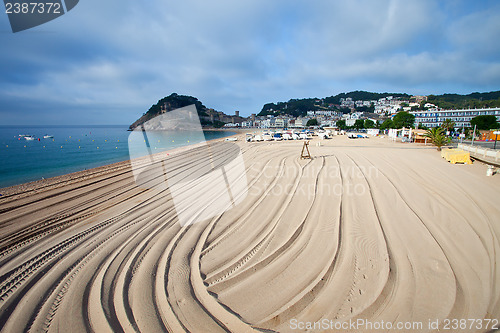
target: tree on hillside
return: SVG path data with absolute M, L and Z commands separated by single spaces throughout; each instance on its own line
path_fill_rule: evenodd
M 167 111 L 169 111 L 180 108 L 190 105 L 195 104 L 197 110 L 199 115 L 205 114 L 206 107 L 196 98 L 192 96 L 183 95 L 179 95 L 176 93 L 172 93 L 172 94 L 159 100 L 157 104 L 152 105 L 146 113 L 150 115 L 155 116 L 161 113 L 161 108 L 167 105 Z
M 415 116 L 407 112 L 404 111 L 400 111 L 402 112 L 399 112 L 394 116 L 393 121 L 394 128 L 400 128 L 404 127 L 408 128 L 413 127 Z
M 192 96 L 183 95 L 179 95 L 176 93 L 172 93 L 172 94 L 157 101 L 157 103 L 152 105 L 147 112 L 143 113 L 142 116 L 129 126 L 129 129 L 132 130 L 144 123 L 152 119 L 160 114 L 165 111 L 168 112 L 180 108 L 194 104 L 196 108 L 198 115 L 201 117 L 208 117 L 207 111 L 208 111 L 207 107 L 200 101 L 196 98 Z M 204 120 L 200 118 L 200 122 L 204 125 L 211 125 L 212 123 Z
M 476 125 L 478 130 L 485 130 L 494 129 L 499 127 L 499 125 L 494 115 L 482 115 L 472 118 L 470 122 L 472 126 Z
M 359 107 L 355 107 L 355 111 L 358 112 L 366 112 L 373 113 L 374 111 L 374 105 L 372 102 L 370 106 L 368 106 L 364 105 Z
M 267 116 L 268 114 L 272 114 L 272 111 L 270 110 L 277 110 L 278 108 L 276 104 L 274 103 L 268 103 L 264 105 L 261 111 L 258 115 L 259 116 Z
M 336 121 L 336 126 L 341 130 L 345 130 L 347 128 L 346 123 L 346 121 L 342 119 L 343 120 L 340 120 Z
M 316 118 L 312 118 L 314 119 L 309 119 L 306 124 L 307 127 L 312 126 L 318 126 L 318 122 Z
M 466 95 L 453 94 L 433 95 L 428 95 L 428 102 L 432 103 L 443 109 L 457 109 L 472 108 L 495 107 L 500 107 L 500 91 L 492 91 L 494 92 L 480 93 L 477 92 Z
M 215 120 L 213 124 L 213 127 L 218 128 L 222 128 L 225 124 L 225 123 L 221 121 Z
M 429 138 L 433 144 L 434 145 L 436 146 L 438 151 L 441 151 L 441 147 L 446 145 L 452 140 L 444 134 L 444 129 L 440 127 L 433 127 L 435 128 L 428 129 L 424 136 Z
M 364 128 L 375 128 L 375 122 L 374 122 L 371 120 L 370 119 L 366 119 L 364 122 Z
M 418 124 L 418 129 L 423 129 L 427 130 L 428 128 L 429 127 L 425 126 L 421 123 Z
M 354 92 L 336 94 L 337 95 L 324 98 L 324 102 L 327 103 L 340 104 L 340 98 L 346 98 L 350 97 L 354 100 L 377 100 L 381 98 L 389 96 L 398 97 L 409 99 L 411 96 L 405 93 L 375 93 L 364 91 L 352 91 Z
M 380 129 L 383 130 L 389 129 L 394 127 L 393 121 L 391 119 L 387 119 L 380 125 Z
M 448 118 L 444 120 L 441 126 L 441 127 L 447 131 L 451 131 L 455 128 L 456 124 L 450 119 Z
M 354 124 L 354 128 L 358 130 L 363 129 L 364 127 L 364 120 L 362 119 L 357 119 Z

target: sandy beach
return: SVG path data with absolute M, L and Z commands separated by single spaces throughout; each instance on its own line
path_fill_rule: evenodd
M 236 143 L 243 160 L 247 189 L 231 196 L 233 205 L 193 224 L 179 224 L 179 198 L 168 189 L 146 188 L 136 186 L 130 162 L 125 162 L 0 191 L 0 327 L 2 332 L 252 332 L 318 332 L 322 331 L 363 332 L 488 332 L 500 318 L 500 175 L 485 177 L 486 166 L 476 162 L 471 165 L 448 164 L 432 146 L 392 142 L 386 138 L 350 139 L 339 135 L 330 140 L 313 139 L 309 147 L 313 159 L 299 159 L 303 141 L 261 142 L 246 143 L 241 132 Z M 185 167 L 196 167 L 196 160 L 176 161 Z M 218 200 L 214 197 L 211 202 L 198 209 L 201 213 Z M 214 164 L 223 159 L 225 154 L 214 154 Z M 208 190 L 199 194 L 204 199 L 212 193 Z M 215 140 L 214 151 L 225 140 Z

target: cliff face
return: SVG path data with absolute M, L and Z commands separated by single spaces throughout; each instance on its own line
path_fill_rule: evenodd
M 129 130 L 133 130 L 137 127 L 149 120 L 159 115 L 164 111 L 167 112 L 190 105 L 195 104 L 202 125 L 213 125 L 207 122 L 208 114 L 209 109 L 205 106 L 196 98 L 191 96 L 179 95 L 173 92 L 172 94 L 159 100 L 156 104 L 152 105 L 149 110 L 145 113 L 137 120 L 129 126 Z

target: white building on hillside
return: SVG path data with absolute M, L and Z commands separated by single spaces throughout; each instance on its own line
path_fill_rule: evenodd
M 436 127 L 441 125 L 445 119 L 451 119 L 455 124 L 456 128 L 467 127 L 471 127 L 470 120 L 475 117 L 481 115 L 495 115 L 498 121 L 500 121 L 500 108 L 484 108 L 482 109 L 472 109 L 450 110 L 435 110 L 413 111 L 409 112 L 415 116 L 415 125 L 421 124 L 427 127 Z

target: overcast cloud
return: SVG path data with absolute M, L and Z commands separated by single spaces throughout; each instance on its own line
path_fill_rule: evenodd
M 159 99 L 174 92 L 196 96 L 207 106 L 230 114 L 239 109 L 243 115 L 259 112 L 264 103 L 306 97 L 323 97 L 354 90 L 405 92 L 413 94 L 482 92 L 500 89 L 500 3 L 496 1 L 438 1 L 424 0 L 268 1 L 259 0 L 227 1 L 181 1 L 82 0 L 73 10 L 59 18 L 36 28 L 15 34 L 11 33 L 6 13 L 0 16 L 0 38 L 2 45 L 0 56 L 0 124 L 130 124 Z

